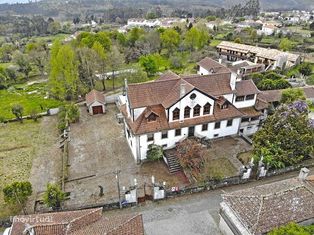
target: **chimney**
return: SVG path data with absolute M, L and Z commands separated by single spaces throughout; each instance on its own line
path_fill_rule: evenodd
M 299 175 L 299 179 L 303 181 L 306 179 L 310 171 L 310 170 L 304 167 L 305 168 L 301 168 Z
M 185 94 L 186 92 L 185 83 L 181 83 L 180 86 L 180 98 L 182 98 Z
M 218 61 L 221 65 L 222 63 L 222 59 L 220 57 Z

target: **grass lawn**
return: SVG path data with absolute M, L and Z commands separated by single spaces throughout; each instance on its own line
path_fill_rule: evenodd
M 210 41 L 210 45 L 211 47 L 215 47 L 220 44 L 221 40 L 216 40 L 214 39 Z
M 231 177 L 237 175 L 237 170 L 227 158 L 216 158 L 218 159 L 213 159 L 209 160 L 208 165 L 207 171 L 209 176 L 212 178 L 224 178 Z
M 4 205 L 2 190 L 4 186 L 15 181 L 23 181 L 28 180 L 32 164 L 33 157 L 34 157 L 36 148 L 41 140 L 39 135 L 40 123 L 38 122 L 36 123 L 32 121 L 26 121 L 22 124 L 18 123 L 11 123 L 0 126 L 0 166 L 0 175 L 1 179 L 0 184 L 0 219 L 20 212 L 20 209 L 15 207 L 11 207 Z
M 239 154 L 238 154 L 237 158 L 242 162 L 242 164 L 246 165 L 247 164 L 250 162 L 253 155 L 252 151 L 246 151 L 248 152 L 243 152 Z
M 46 84 L 35 84 L 30 86 L 20 85 L 15 86 L 17 89 L 0 90 L 0 117 L 7 119 L 15 118 L 11 111 L 12 106 L 15 104 L 19 104 L 23 106 L 24 110 L 23 115 L 29 115 L 33 109 L 39 112 L 44 112 L 48 110 L 46 109 L 57 107 L 62 103 L 53 99 L 46 99 L 44 98 L 46 91 Z M 29 94 L 29 92 L 34 92 L 33 94 Z

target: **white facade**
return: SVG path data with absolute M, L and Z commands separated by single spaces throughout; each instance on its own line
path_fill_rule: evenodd
M 256 102 L 257 94 L 250 94 L 237 97 L 236 84 L 242 81 L 236 81 L 236 74 L 230 74 L 230 93 L 222 95 L 226 101 L 220 97 L 213 97 L 195 88 L 187 92 L 186 89 L 190 86 L 185 83 L 180 83 L 180 96 L 174 103 L 164 110 L 168 123 L 167 128 L 162 130 L 158 129 L 156 131 L 149 133 L 142 131 L 146 134 L 137 134 L 132 132 L 132 127 L 127 124 L 131 121 L 136 122 L 139 117 L 143 118 L 143 112 L 147 112 L 147 107 L 131 108 L 129 106 L 128 98 L 120 99 L 122 104 L 126 104 L 126 110 L 129 121 L 125 120 L 125 132 L 129 146 L 136 161 L 141 161 L 146 159 L 148 149 L 149 145 L 153 144 L 161 146 L 165 149 L 170 149 L 175 147 L 177 143 L 190 136 L 209 139 L 235 135 L 241 133 L 245 135 L 250 135 L 255 133 L 258 129 L 260 120 L 255 118 L 242 120 L 242 116 L 240 110 L 238 115 L 233 118 L 221 118 L 217 119 L 214 115 L 215 111 L 224 112 L 216 109 L 228 109 L 228 101 L 236 108 L 253 108 Z M 210 74 L 210 72 L 200 66 L 198 73 L 203 75 Z M 208 116 L 208 122 L 201 121 L 193 122 L 190 120 Z M 189 115 L 184 111 L 189 109 Z M 195 125 L 190 123 L 200 123 Z M 148 121 L 144 124 L 149 125 Z M 152 122 L 157 121 L 152 119 Z M 177 127 L 171 127 L 175 125 Z M 147 115 L 152 115 L 148 113 Z
M 94 101 L 92 104 L 88 105 L 88 110 L 90 114 L 94 114 L 93 111 L 93 107 L 99 106 L 103 107 L 102 108 L 103 113 L 105 113 L 105 105 L 104 104 L 97 101 Z

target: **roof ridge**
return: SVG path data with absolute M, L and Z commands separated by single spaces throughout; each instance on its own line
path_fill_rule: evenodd
M 177 85 L 177 84 L 180 85 L 182 84 L 181 81 L 182 83 L 181 79 L 177 81 L 171 89 L 171 93 L 170 91 L 169 94 L 162 100 L 161 104 L 164 108 L 163 102 L 168 99 L 169 96 L 171 96 L 174 89 Z M 189 85 L 193 87 L 193 89 L 196 87 L 184 79 L 182 79 L 186 84 L 184 85 Z M 181 98 L 180 96 L 179 99 L 177 100 L 178 102 Z M 181 84 L 178 84 L 179 83 Z
M 158 79 L 142 82 L 138 83 L 128 84 L 128 86 L 135 86 L 145 84 L 152 84 L 156 83 L 167 82 L 169 81 L 183 79 L 178 75 L 180 77 L 171 79 L 159 80 Z
M 255 234 L 257 229 L 258 224 L 260 219 L 261 212 L 263 208 L 265 196 L 262 196 L 261 199 L 259 210 L 257 214 L 257 220 L 256 222 L 252 227 L 253 234 Z
M 120 224 L 120 225 L 105 233 L 104 235 L 108 235 L 107 234 L 112 232 L 120 228 L 128 223 L 132 220 L 139 216 L 142 217 L 142 215 L 141 214 L 137 214 L 133 216 L 124 222 Z

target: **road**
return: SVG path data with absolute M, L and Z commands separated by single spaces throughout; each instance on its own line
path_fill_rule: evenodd
M 241 185 L 232 186 L 221 189 L 190 195 L 184 196 L 157 202 L 147 202 L 147 203 L 134 208 L 125 209 L 121 211 L 117 211 L 105 212 L 105 214 L 112 215 L 123 213 L 141 213 L 143 216 L 145 231 L 147 235 L 171 235 L 175 234 L 186 235 L 221 235 L 218 228 L 219 216 L 219 205 L 222 199 L 221 194 L 256 186 L 298 176 L 298 172 L 292 172 L 284 175 L 276 176 L 270 178 Z M 314 174 L 314 168 L 311 168 L 311 173 Z

